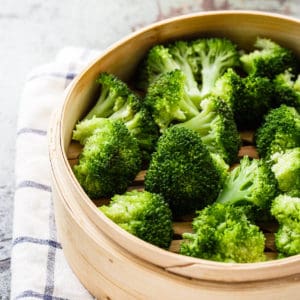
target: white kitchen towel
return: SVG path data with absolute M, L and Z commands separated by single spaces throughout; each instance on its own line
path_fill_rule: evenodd
M 51 194 L 50 173 L 50 166 L 48 158 L 48 145 L 47 130 L 51 114 L 62 102 L 65 89 L 76 75 L 93 59 L 98 56 L 100 52 L 68 47 L 61 51 L 54 62 L 35 69 L 29 76 L 26 82 L 21 99 L 18 121 L 15 170 L 16 174 L 16 189 L 14 203 L 13 240 L 11 263 L 11 299 L 69 299 L 84 300 L 93 299 L 78 280 L 69 267 L 63 254 L 62 247 L 57 239 Z

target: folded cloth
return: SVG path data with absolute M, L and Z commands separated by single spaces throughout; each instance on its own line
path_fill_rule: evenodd
M 16 174 L 16 187 L 14 203 L 13 238 L 11 261 L 11 299 L 66 299 L 87 300 L 93 298 L 78 280 L 68 265 L 64 256 L 61 245 L 57 238 L 56 232 L 51 193 L 50 176 L 50 166 L 48 158 L 48 146 L 47 129 L 52 111 L 61 104 L 65 89 L 74 77 L 93 59 L 97 56 L 100 52 L 68 47 L 61 51 L 54 62 L 40 67 L 34 70 L 27 79 L 21 99 L 18 121 L 15 174 Z

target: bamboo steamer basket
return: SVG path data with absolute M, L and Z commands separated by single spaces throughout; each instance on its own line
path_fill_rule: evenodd
M 71 143 L 72 131 L 76 123 L 88 110 L 96 99 L 97 87 L 94 82 L 100 72 L 105 71 L 113 73 L 126 81 L 132 75 L 138 63 L 145 53 L 152 45 L 182 38 L 190 38 L 206 36 L 221 36 L 230 38 L 242 48 L 249 49 L 257 36 L 268 37 L 294 51 L 300 58 L 300 20 L 274 14 L 251 11 L 220 11 L 195 14 L 174 18 L 157 23 L 135 33 L 112 46 L 80 74 L 75 80 L 67 92 L 63 106 L 55 113 L 52 119 L 49 132 L 49 148 L 52 173 L 52 180 L 55 214 L 59 237 L 62 244 L 64 253 L 72 269 L 86 288 L 96 297 L 102 299 L 252 299 L 300 299 L 300 255 L 258 263 L 240 264 L 215 262 L 180 255 L 151 245 L 124 231 L 101 213 L 97 208 L 98 203 L 91 201 L 80 186 L 72 172 L 72 161 L 76 154 L 76 149 Z

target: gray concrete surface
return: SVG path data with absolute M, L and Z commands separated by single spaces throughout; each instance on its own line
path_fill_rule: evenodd
M 163 18 L 194 11 L 226 9 L 256 9 L 277 12 L 300 17 L 300 5 L 298 0 L 268 0 L 264 1 L 222 0 L 172 0 L 160 0 L 154 1 L 140 0 L 53 0 L 49 1 L 37 0 L 0 0 L 0 80 L 1 102 L 0 113 L 0 171 L 0 299 L 9 299 L 10 283 L 10 257 L 12 226 L 14 186 L 14 170 L 15 138 L 18 104 L 26 76 L 31 69 L 54 58 L 58 50 L 65 46 L 77 46 L 100 49 L 104 48 L 125 35 L 142 26 Z

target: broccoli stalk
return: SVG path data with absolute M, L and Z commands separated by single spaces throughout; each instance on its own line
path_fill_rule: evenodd
M 121 227 L 130 233 L 150 243 L 163 248 L 168 248 L 172 240 L 173 235 L 172 222 L 172 214 L 170 208 L 161 195 L 156 194 L 145 191 L 132 190 L 121 195 L 114 195 L 108 205 L 104 205 L 99 208 L 105 215 Z
M 274 175 L 269 166 L 263 159 L 259 160 L 255 159 L 251 160 L 246 156 L 241 159 L 239 167 L 238 166 L 230 172 L 226 179 L 222 189 L 216 200 L 217 203 L 231 204 L 232 205 L 249 204 L 262 210 L 263 211 L 267 211 L 270 207 L 271 201 L 277 194 L 277 182 Z
M 264 253 L 264 248 L 265 238 L 263 234 L 256 225 L 252 224 L 247 218 L 242 208 L 229 205 L 225 205 L 220 203 L 216 203 L 198 212 L 192 223 L 194 233 L 183 233 L 184 240 L 181 244 L 180 249 L 180 254 L 222 262 L 229 262 L 244 263 L 257 262 L 266 260 Z
M 177 127 L 185 127 L 197 131 L 200 135 L 205 146 L 213 153 L 219 154 L 225 161 L 227 163 L 231 164 L 236 160 L 238 151 L 240 144 L 240 139 L 233 116 L 231 109 L 225 102 L 218 98 L 211 96 L 201 102 L 201 111 L 199 114 L 188 121 L 176 124 Z
M 230 40 L 222 38 L 202 38 L 192 42 L 192 46 L 197 64 L 201 79 L 201 96 L 202 98 L 209 94 L 214 86 L 218 78 L 221 77 L 228 68 L 238 66 L 239 64 L 239 55 L 235 45 Z

